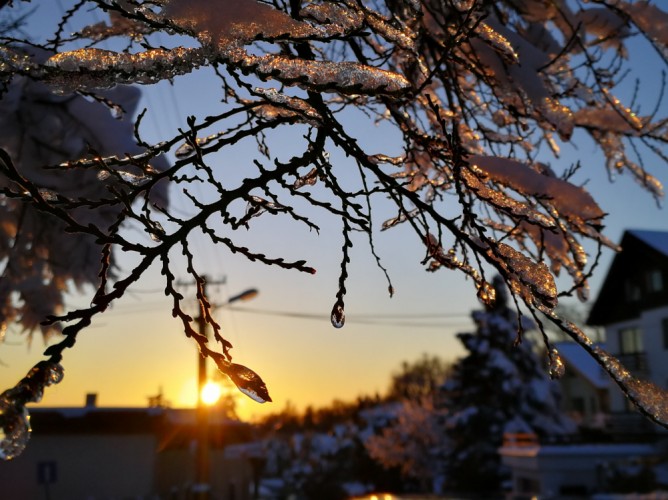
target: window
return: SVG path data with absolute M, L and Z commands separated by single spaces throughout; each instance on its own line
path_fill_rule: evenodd
M 637 283 L 634 283 L 629 280 L 625 281 L 625 293 L 626 299 L 630 302 L 638 302 L 641 298 L 641 290 Z
M 647 374 L 648 369 L 646 353 L 644 352 L 643 337 L 642 330 L 636 327 L 619 330 L 619 349 L 618 356 L 623 365 L 628 369 L 634 372 Z
M 642 334 L 642 330 L 637 327 L 633 327 L 620 330 L 619 335 L 620 354 L 632 354 L 641 353 L 644 351 Z
M 55 461 L 51 460 L 47 461 L 37 461 L 37 480 L 38 484 L 47 485 L 57 482 L 57 465 Z
M 646 274 L 647 290 L 651 293 L 655 292 L 659 292 L 663 290 L 663 276 L 661 270 L 655 269 L 650 271 Z

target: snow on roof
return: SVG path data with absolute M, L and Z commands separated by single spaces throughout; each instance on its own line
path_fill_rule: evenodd
M 668 231 L 639 230 L 630 230 L 627 232 L 668 257 Z
M 577 457 L 588 456 L 593 459 L 598 458 L 605 458 L 610 459 L 616 456 L 628 457 L 639 456 L 647 456 L 656 453 L 656 448 L 652 444 L 634 443 L 584 443 L 581 444 L 545 445 L 529 446 L 504 446 L 499 449 L 499 453 L 503 456 L 526 457 L 535 457 L 540 456 L 545 458 L 553 456 L 572 457 Z
M 610 380 L 603 368 L 578 344 L 574 342 L 559 342 L 554 345 L 566 363 L 566 367 L 572 367 L 595 387 L 599 389 L 604 389 L 609 386 Z

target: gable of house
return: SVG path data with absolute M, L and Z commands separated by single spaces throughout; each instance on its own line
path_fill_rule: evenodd
M 639 317 L 642 311 L 648 310 L 668 305 L 668 232 L 660 231 L 630 230 L 624 233 L 621 243 L 622 251 L 615 256 L 587 320 L 588 325 L 604 326 L 629 320 Z

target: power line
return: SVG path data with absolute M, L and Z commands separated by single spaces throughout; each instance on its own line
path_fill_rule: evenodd
M 454 315 L 440 315 L 436 314 L 424 315 L 395 315 L 373 314 L 360 314 L 347 317 L 347 323 L 355 323 L 371 325 L 399 326 L 422 327 L 430 327 L 428 328 L 441 327 L 470 326 L 470 323 L 460 322 L 456 323 L 430 322 L 429 323 L 416 321 L 390 321 L 395 319 L 412 318 L 417 319 L 421 317 L 429 318 L 441 317 L 448 318 Z M 232 310 L 232 311 L 263 315 L 288 317 L 296 319 L 325 320 L 329 320 L 329 316 L 324 314 L 269 310 L 250 308 L 244 308 L 230 307 L 225 309 Z

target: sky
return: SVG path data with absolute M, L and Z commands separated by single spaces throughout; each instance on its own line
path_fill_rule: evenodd
M 389 385 L 390 375 L 405 361 L 417 360 L 424 352 L 452 361 L 464 353 L 455 333 L 471 330 L 470 311 L 479 308 L 473 284 L 454 272 L 427 273 L 420 263 L 425 251 L 409 229 L 401 226 L 376 235 L 376 246 L 397 292 L 389 299 L 384 275 L 377 267 L 362 236 L 355 235 L 346 299 L 346 325 L 340 329 L 333 328 L 328 317 L 335 300 L 340 262 L 341 234 L 331 219 L 316 217 L 323 229 L 319 234 L 267 214 L 253 220 L 252 232 L 240 235 L 243 241 L 269 255 L 306 260 L 318 273 L 311 275 L 255 264 L 207 243 L 202 236 L 193 239 L 198 265 L 213 283 L 208 289 L 212 302 L 223 305 L 216 312 L 225 337 L 232 342 L 234 361 L 254 369 L 265 380 L 274 403 L 260 405 L 240 394 L 237 408 L 243 419 L 281 410 L 289 403 L 301 410 L 308 405 L 323 406 L 335 399 L 351 400 L 360 395 L 382 394 Z M 171 304 L 163 297 L 159 271 L 151 268 L 146 279 L 79 335 L 76 346 L 65 353 L 63 382 L 48 389 L 40 406 L 83 406 L 86 393 L 97 393 L 99 406 L 146 406 L 149 397 L 161 391 L 174 407 L 194 406 L 198 355 L 194 344 L 183 336 L 181 324 L 170 316 Z M 578 150 L 566 151 L 560 160 L 548 159 L 558 170 L 578 159 L 584 164 L 579 178 L 607 213 L 605 235 L 617 242 L 626 228 L 668 230 L 666 212 L 627 175 L 609 183 L 602 160 L 588 140 L 578 141 Z M 212 113 L 219 100 L 214 81 L 204 71 L 191 78 L 177 79 L 174 87 L 163 84 L 143 89 L 147 108 L 146 137 L 158 137 L 185 125 L 185 115 L 203 116 Z M 37 335 L 29 347 L 21 334 L 11 329 L 0 349 L 0 388 L 13 386 L 41 356 L 44 346 Z M 642 81 L 644 98 L 653 104 L 659 89 L 650 83 L 652 53 L 640 50 L 632 52 L 632 62 Z M 387 131 L 351 118 L 359 138 L 385 152 L 392 141 Z M 237 148 L 219 162 L 233 176 L 243 171 L 243 163 L 259 156 L 253 148 Z M 596 295 L 614 252 L 607 249 L 592 281 L 592 299 Z M 258 296 L 248 302 L 224 306 L 230 297 L 250 288 L 259 290 Z M 289 137 L 278 136 L 274 153 L 286 159 L 293 151 Z M 40 7 L 39 16 L 58 15 L 65 1 Z M 647 166 L 666 186 L 668 179 L 665 163 Z M 172 208 L 188 212 L 188 207 L 176 192 L 172 192 Z M 84 304 L 91 299 L 89 294 L 71 296 L 70 304 Z M 345 166 L 346 160 L 333 152 L 332 164 Z M 184 284 L 184 294 L 195 291 Z

